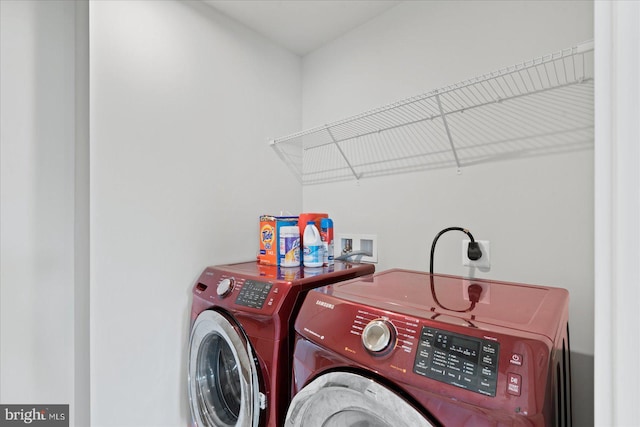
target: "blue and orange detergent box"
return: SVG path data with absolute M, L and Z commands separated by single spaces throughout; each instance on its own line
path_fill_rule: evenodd
M 261 215 L 259 223 L 259 233 L 260 247 L 258 257 L 259 264 L 270 265 L 279 265 L 280 255 L 280 247 L 279 243 L 280 233 L 280 228 L 284 226 L 298 226 L 298 216 L 283 216 Z

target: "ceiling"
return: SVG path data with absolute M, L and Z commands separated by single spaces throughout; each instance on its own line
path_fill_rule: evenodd
M 248 0 L 241 1 L 230 0 L 202 0 L 221 13 L 237 21 L 296 54 L 303 56 L 359 26 L 400 3 L 400 0 Z

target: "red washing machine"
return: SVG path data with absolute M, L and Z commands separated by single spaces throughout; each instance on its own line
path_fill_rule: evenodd
M 568 326 L 568 293 L 565 289 L 438 275 L 397 269 L 378 273 L 372 276 L 319 288 L 308 293 L 295 323 L 296 337 L 293 367 L 292 400 L 287 415 L 285 426 L 361 425 L 398 427 L 439 426 L 571 426 L 570 361 Z
M 282 426 L 290 398 L 291 366 L 293 342 L 293 322 L 307 291 L 313 288 L 374 273 L 374 265 L 337 262 L 333 266 L 310 269 L 301 267 L 287 268 L 260 265 L 256 262 L 233 264 L 206 268 L 193 288 L 190 345 L 188 360 L 188 388 L 193 425 L 199 427 L 222 426 Z

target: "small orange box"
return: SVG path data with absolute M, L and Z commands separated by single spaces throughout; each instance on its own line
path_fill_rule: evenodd
M 271 265 L 279 265 L 280 251 L 279 239 L 280 235 L 280 228 L 284 226 L 298 226 L 298 216 L 282 216 L 260 215 L 259 231 L 260 251 L 259 249 L 258 260 L 260 264 Z

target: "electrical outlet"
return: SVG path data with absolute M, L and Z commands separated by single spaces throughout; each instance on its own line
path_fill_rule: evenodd
M 483 271 L 489 271 L 491 266 L 490 261 L 490 246 L 489 241 L 483 240 L 476 240 L 480 248 L 482 255 L 478 260 L 470 260 L 467 255 L 467 251 L 470 240 L 462 240 L 462 262 L 463 266 L 470 267 L 476 267 Z
M 359 234 L 341 234 L 336 235 L 334 247 L 334 256 L 336 257 L 344 255 L 351 252 L 361 251 L 366 252 L 366 255 L 355 255 L 350 259 L 360 262 L 364 262 L 377 263 L 378 259 L 377 254 L 377 235 Z
M 472 280 L 468 280 L 464 279 L 463 282 L 463 300 L 470 301 L 468 289 L 472 284 L 478 285 L 482 287 L 482 292 L 479 299 L 478 303 L 483 304 L 490 304 L 490 287 L 488 283 L 480 282 L 475 282 Z

